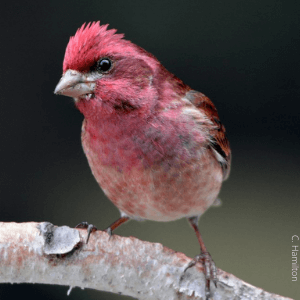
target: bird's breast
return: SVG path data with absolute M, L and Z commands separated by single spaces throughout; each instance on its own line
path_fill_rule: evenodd
M 90 127 L 85 122 L 82 133 L 82 144 L 93 174 L 100 186 L 113 203 L 122 211 L 133 218 L 147 219 L 161 221 L 168 221 L 187 216 L 201 215 L 215 200 L 220 190 L 222 179 L 221 168 L 208 150 L 197 140 L 197 136 L 186 135 L 178 130 L 165 132 L 164 128 L 150 126 L 140 130 L 132 131 L 130 135 L 126 134 L 112 133 L 108 136 L 105 132 L 100 133 L 96 128 Z

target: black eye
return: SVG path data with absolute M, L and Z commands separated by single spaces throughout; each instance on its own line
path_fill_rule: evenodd
M 112 63 L 110 59 L 106 58 L 102 58 L 104 59 L 100 59 L 97 63 L 96 71 L 97 70 L 99 72 L 104 72 L 108 71 L 112 67 Z

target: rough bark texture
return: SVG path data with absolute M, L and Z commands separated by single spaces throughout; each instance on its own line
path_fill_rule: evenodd
M 86 230 L 73 229 L 65 226 L 57 227 L 49 223 L 0 223 L 0 283 L 41 283 L 65 285 L 74 287 L 89 288 L 127 295 L 140 299 L 158 299 L 162 300 L 183 299 L 205 299 L 204 277 L 202 271 L 202 267 L 199 263 L 194 267 L 190 268 L 184 273 L 185 268 L 191 260 L 189 257 L 162 246 L 161 244 L 142 241 L 132 237 L 127 238 L 114 235 L 110 238 L 106 232 L 98 231 L 92 234 L 88 244 L 85 244 Z M 276 299 L 287 300 L 288 298 L 266 292 L 243 281 L 230 274 L 218 269 L 218 288 L 212 287 L 214 300 L 221 299 Z

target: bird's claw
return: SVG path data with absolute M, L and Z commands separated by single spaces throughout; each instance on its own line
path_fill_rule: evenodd
M 205 289 L 206 300 L 208 300 L 211 298 L 210 283 L 212 281 L 217 289 L 217 269 L 215 264 L 209 252 L 203 252 L 195 257 L 188 265 L 185 269 L 184 272 L 188 269 L 193 266 L 198 262 L 202 263 L 204 269 L 204 273 L 206 282 Z
M 109 227 L 105 229 L 104 232 L 108 233 L 109 237 L 109 241 L 111 239 L 112 235 L 112 231 L 111 227 Z
M 87 229 L 87 233 L 88 233 L 87 235 L 86 244 L 88 244 L 89 238 L 91 233 L 97 231 L 97 226 L 96 228 L 93 224 L 89 224 L 88 222 L 82 222 L 78 224 L 74 227 L 77 228 Z

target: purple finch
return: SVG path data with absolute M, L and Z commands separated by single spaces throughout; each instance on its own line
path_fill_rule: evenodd
M 121 217 L 107 229 L 111 232 L 128 219 L 162 221 L 171 221 L 186 217 L 195 230 L 200 246 L 201 254 L 196 258 L 203 263 L 206 277 L 206 296 L 210 298 L 210 280 L 216 281 L 216 269 L 214 263 L 206 249 L 198 228 L 198 219 L 216 200 L 221 188 L 222 182 L 229 176 L 231 157 L 231 150 L 215 106 L 205 95 L 192 89 L 168 71 L 164 67 L 154 56 L 138 46 L 123 38 L 123 34 L 117 34 L 115 29 L 107 30 L 107 25 L 100 26 L 99 21 L 82 26 L 70 40 L 67 46 L 63 66 L 63 75 L 55 90 L 56 94 L 66 95 L 74 98 L 76 106 L 84 116 L 82 131 L 82 145 L 94 176 L 106 195 L 120 211 Z

